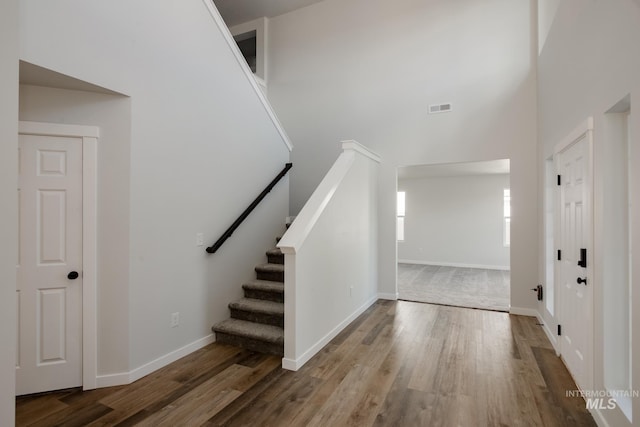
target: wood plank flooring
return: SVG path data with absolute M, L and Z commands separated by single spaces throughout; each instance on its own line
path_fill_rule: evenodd
M 577 388 L 534 318 L 514 316 L 503 313 L 400 301 L 378 301 L 297 372 L 281 370 L 279 357 L 258 354 L 226 345 L 214 343 L 130 385 L 84 392 L 76 389 L 18 398 L 16 405 L 16 426 L 411 426 L 596 426 L 581 398 L 565 397 L 565 391 Z

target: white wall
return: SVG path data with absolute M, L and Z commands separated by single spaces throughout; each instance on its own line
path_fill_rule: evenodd
M 241 295 L 241 281 L 253 276 L 253 266 L 264 259 L 264 251 L 274 244 L 274 238 L 281 230 L 288 211 L 287 180 L 282 181 L 216 255 L 210 256 L 196 244 L 196 233 L 203 232 L 206 244 L 212 244 L 280 170 L 289 159 L 289 151 L 243 70 L 208 11 L 204 1 L 158 2 L 143 0 L 132 4 L 126 1 L 105 2 L 24 0 L 20 2 L 20 57 L 25 61 L 130 96 L 130 125 L 128 239 L 121 248 L 129 259 L 117 258 L 109 268 L 126 274 L 129 284 L 126 297 L 119 297 L 119 301 L 128 299 L 128 343 L 117 351 L 128 353 L 128 372 L 102 372 L 117 375 L 109 380 L 116 382 L 151 370 L 159 364 L 148 364 L 193 343 L 201 343 L 209 337 L 212 324 L 228 317 L 227 303 Z M 180 312 L 180 326 L 169 328 L 171 312 Z M 116 299 L 106 302 L 114 314 L 127 308 L 116 305 Z M 99 326 L 104 332 L 118 327 L 113 324 Z M 107 361 L 104 365 L 116 370 L 116 361 Z M 122 336 L 104 338 L 121 342 Z M 106 160 L 113 165 L 116 158 Z
M 297 212 L 338 155 L 333 141 L 348 138 L 363 141 L 383 158 L 380 173 L 380 258 L 379 262 L 380 292 L 392 296 L 396 294 L 396 251 L 395 228 L 396 167 L 406 165 L 448 163 L 510 158 L 513 214 L 511 260 L 513 284 L 511 307 L 533 309 L 536 301 L 529 289 L 536 285 L 537 229 L 537 197 L 536 142 L 536 92 L 535 79 L 537 51 L 536 1 L 490 0 L 433 1 L 327 0 L 319 3 L 270 20 L 269 79 L 269 97 L 286 129 L 296 144 L 292 159 L 298 167 L 292 174 L 291 211 Z M 453 102 L 452 113 L 427 115 L 428 104 Z
M 20 120 L 97 126 L 101 129 L 98 143 L 98 279 L 98 375 L 127 371 L 129 366 L 128 353 L 122 350 L 128 348 L 129 302 L 129 253 L 128 249 L 130 196 L 129 192 L 130 164 L 131 106 L 130 97 L 26 85 L 20 85 Z
M 0 243 L 0 426 L 14 426 L 15 400 L 16 313 L 15 303 L 16 299 L 17 228 L 17 192 L 18 101 L 18 0 L 9 0 L 2 3 L 0 17 L 0 94 L 0 167 L 0 198 L 1 202 L 0 207 Z
M 551 155 L 555 144 L 589 116 L 594 116 L 594 161 L 596 234 L 595 239 L 594 268 L 597 275 L 593 282 L 595 307 L 595 360 L 594 385 L 597 390 L 604 389 L 603 301 L 608 289 L 606 284 L 598 280 L 603 267 L 603 235 L 608 232 L 602 222 L 605 198 L 603 169 L 608 149 L 605 127 L 605 112 L 629 93 L 631 104 L 630 126 L 631 130 L 630 165 L 640 164 L 640 115 L 637 108 L 640 104 L 640 58 L 637 45 L 640 38 L 640 4 L 631 0 L 620 0 L 587 2 L 579 0 L 563 0 L 560 4 L 539 59 L 539 119 L 538 132 L 540 148 L 540 164 Z M 640 325 L 640 276 L 634 273 L 631 308 L 633 326 Z M 600 411 L 600 415 L 612 426 L 631 425 L 617 409 Z M 636 212 L 632 216 L 632 246 L 640 248 L 640 217 Z M 640 354 L 640 328 L 634 327 L 632 331 L 632 359 L 637 362 Z M 634 362 L 631 376 L 633 389 L 640 390 L 640 365 Z M 631 202 L 635 207 L 640 206 L 640 187 L 632 185 Z M 633 400 L 634 426 L 640 416 L 640 398 Z M 540 306 L 545 321 L 553 331 L 557 322 Z M 640 252 L 634 251 L 632 262 L 634 272 L 640 271 Z M 637 168 L 631 171 L 631 183 L 640 182 Z M 544 272 L 541 266 L 540 276 L 543 281 Z
M 509 269 L 509 247 L 505 247 L 503 241 L 503 190 L 509 188 L 509 174 L 498 175 L 475 175 L 406 179 L 398 180 L 398 191 L 406 191 L 405 241 L 398 242 L 398 259 L 406 262 L 423 263 L 435 265 L 454 265 L 484 268 Z
M 377 299 L 377 174 L 379 158 L 354 141 L 343 144 L 344 150 L 293 223 L 278 245 L 285 255 L 285 355 L 282 367 L 295 370 L 299 368 Z
M 538 0 L 538 52 L 541 53 L 552 25 L 560 2 L 560 0 Z

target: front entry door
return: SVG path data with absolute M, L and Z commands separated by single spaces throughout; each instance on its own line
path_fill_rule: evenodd
M 58 136 L 19 135 L 19 260 L 17 268 L 18 341 L 17 345 L 16 388 L 17 395 L 81 386 L 82 381 L 82 263 L 82 138 Z
M 593 340 L 593 278 L 588 276 L 591 250 L 592 217 L 591 200 L 592 189 L 591 178 L 591 142 L 588 132 L 557 153 L 557 163 L 560 176 L 560 281 L 559 294 L 560 299 L 559 322 L 561 326 L 560 352 L 568 368 L 580 389 L 591 389 L 592 344 Z

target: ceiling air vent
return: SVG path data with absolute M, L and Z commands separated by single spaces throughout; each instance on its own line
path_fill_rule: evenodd
M 429 114 L 440 113 L 448 112 L 452 111 L 452 107 L 451 103 L 448 103 L 444 104 L 440 104 L 430 105 L 429 108 Z

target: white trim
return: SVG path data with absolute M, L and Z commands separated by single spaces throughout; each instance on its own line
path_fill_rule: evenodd
M 352 150 L 361 154 L 378 163 L 382 162 L 381 161 L 381 157 L 377 154 L 368 148 L 354 140 L 345 140 L 341 142 L 343 151 Z
M 302 209 L 289 229 L 282 238 L 277 246 L 283 253 L 288 254 L 296 253 L 302 246 L 320 216 L 333 196 L 338 187 L 347 174 L 354 162 L 356 153 L 376 162 L 380 162 L 380 157 L 361 144 L 354 140 L 340 141 L 343 151 L 329 171 L 325 176 Z
M 338 325 L 326 335 L 313 345 L 302 355 L 297 360 L 285 358 L 282 359 L 282 368 L 288 370 L 297 371 L 335 337 L 346 327 L 378 300 L 377 296 L 374 296 Z
M 130 375 L 127 371 L 123 373 L 111 374 L 104 375 L 100 375 L 96 377 L 96 388 L 101 388 L 125 385 L 130 383 Z
M 353 151 L 346 151 L 341 154 L 304 206 L 280 241 L 277 246 L 284 254 L 294 254 L 300 249 L 322 213 L 332 198 L 338 187 L 347 174 L 355 160 L 355 155 Z
M 586 135 L 590 131 L 594 130 L 594 121 L 593 117 L 589 117 L 581 123 L 558 143 L 555 145 L 553 153 L 554 155 L 562 151 L 566 148 Z
M 101 388 L 129 384 L 178 360 L 183 357 L 208 345 L 216 341 L 213 333 L 206 336 L 169 353 L 139 367 L 129 372 L 115 374 L 101 375 L 96 378 L 97 388 Z
M 293 146 L 283 127 L 266 97 L 260 88 L 251 70 L 245 60 L 227 26 L 224 22 L 219 12 L 211 0 L 203 0 L 203 3 L 219 29 L 246 77 L 251 85 L 282 139 L 288 150 L 292 152 Z
M 19 121 L 19 134 L 28 135 L 47 135 L 54 136 L 77 137 L 99 138 L 99 128 L 95 126 L 60 124 L 35 122 L 23 121 Z
M 405 259 L 399 259 L 397 263 L 408 264 L 426 265 L 441 266 L 450 267 L 467 268 L 471 268 L 484 269 L 495 270 L 510 271 L 510 266 L 501 266 L 489 265 L 475 264 L 455 263 L 451 263 L 436 261 L 409 260 Z
M 141 366 L 129 372 L 129 381 L 133 382 L 151 373 L 164 367 L 189 354 L 209 344 L 213 343 L 215 340 L 213 333 L 204 337 L 182 347 L 156 359 Z
M 515 307 L 511 306 L 509 310 L 509 314 L 514 315 L 533 317 L 539 318 L 539 314 L 537 310 L 530 308 L 519 307 Z
M 83 231 L 82 239 L 83 269 L 82 277 L 83 283 L 82 302 L 83 336 L 82 346 L 83 352 L 83 390 L 96 389 L 97 366 L 97 272 L 97 167 L 98 161 L 97 157 L 98 141 L 96 137 L 83 137 L 82 152 L 83 171 L 82 169 Z
M 394 301 L 398 300 L 398 293 L 378 293 L 378 299 L 389 300 Z
M 82 296 L 82 368 L 83 390 L 95 389 L 97 381 L 97 240 L 97 145 L 99 134 L 99 128 L 94 126 L 59 124 L 19 121 L 19 134 L 32 135 L 77 137 L 82 139 L 82 205 L 83 210 L 82 249 L 83 260 L 82 269 L 83 289 Z
M 600 410 L 601 409 L 595 409 L 589 411 L 591 414 L 599 427 L 611 427 L 610 425 L 606 420 L 606 419 Z
M 548 324 L 540 314 L 538 312 L 537 317 L 539 325 L 540 324 L 548 339 L 551 343 L 555 351 L 557 356 L 559 356 L 560 355 L 558 347 L 558 343 L 557 336 L 549 329 Z

